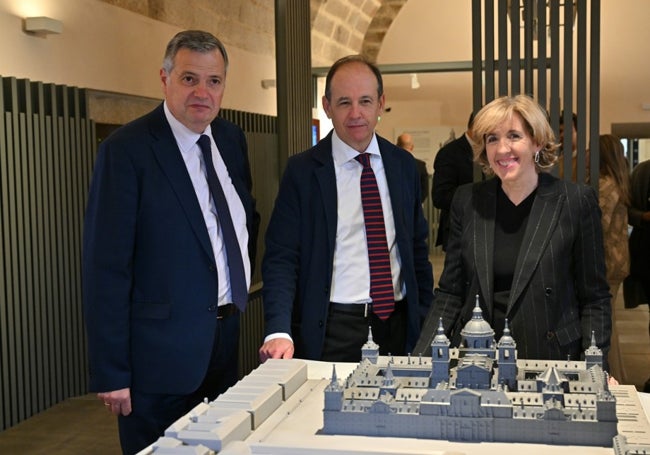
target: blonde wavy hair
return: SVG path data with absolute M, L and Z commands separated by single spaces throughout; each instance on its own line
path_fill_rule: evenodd
M 523 122 L 524 127 L 534 143 L 540 146 L 539 159 L 535 161 L 535 166 L 538 172 L 548 172 L 558 159 L 557 152 L 559 145 L 555 140 L 555 134 L 550 126 L 546 112 L 537 102 L 527 95 L 518 95 L 497 98 L 486 105 L 476 114 L 470 133 L 474 155 L 474 160 L 480 164 L 485 174 L 490 175 L 494 174 L 488 162 L 485 146 L 485 137 L 491 133 L 501 124 L 512 119 L 515 114 L 519 115 Z

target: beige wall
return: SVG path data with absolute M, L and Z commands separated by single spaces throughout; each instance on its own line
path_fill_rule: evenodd
M 99 90 L 161 99 L 159 72 L 166 42 L 181 29 L 96 0 L 0 0 L 0 75 Z M 275 89 L 262 89 L 260 80 L 275 78 L 275 56 L 256 54 L 227 45 L 231 62 L 223 107 L 271 115 L 276 113 Z M 63 34 L 44 37 L 32 36 L 22 31 L 22 17 L 47 15 L 63 22 Z
M 650 110 L 642 110 L 642 103 L 650 104 L 650 28 L 647 24 L 650 13 L 650 0 L 601 0 L 601 46 L 600 133 L 610 133 L 612 123 L 639 122 L 650 122 Z M 385 36 L 378 58 L 380 64 L 430 62 L 467 61 L 472 59 L 471 40 L 471 4 L 469 0 L 460 1 L 438 0 L 409 0 L 400 11 Z M 397 77 L 387 78 L 386 90 L 389 106 L 396 96 L 403 100 L 431 99 L 430 105 L 419 112 L 424 116 L 429 116 L 427 110 L 436 109 L 444 124 L 466 123 L 468 113 L 471 108 L 471 78 L 465 78 L 463 73 L 450 73 L 451 78 L 443 80 L 436 75 L 420 75 L 423 88 L 416 90 L 410 90 L 406 76 L 400 81 Z M 425 81 L 430 77 L 435 77 L 436 91 L 425 93 Z M 400 123 L 399 115 L 413 115 L 396 112 L 391 115 L 396 123 Z M 404 122 L 411 121 L 405 117 Z

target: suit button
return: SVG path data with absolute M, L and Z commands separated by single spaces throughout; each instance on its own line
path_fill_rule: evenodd
M 213 304 L 208 306 L 208 311 L 211 312 L 215 312 L 217 309 L 217 305 Z
M 550 296 L 552 293 L 552 288 L 545 288 L 545 294 L 546 296 Z
M 324 325 L 323 321 L 321 319 L 318 324 L 319 328 L 322 328 Z
M 553 339 L 555 335 L 553 332 L 550 331 L 546 333 L 546 338 L 549 340 Z

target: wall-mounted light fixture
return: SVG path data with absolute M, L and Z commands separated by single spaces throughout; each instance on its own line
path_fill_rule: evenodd
M 30 33 L 41 35 L 54 34 L 61 34 L 63 30 L 63 23 L 58 20 L 44 16 L 38 17 L 28 17 L 24 19 L 24 31 Z

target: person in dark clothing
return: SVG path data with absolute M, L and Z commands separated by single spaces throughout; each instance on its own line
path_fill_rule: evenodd
M 425 161 L 419 159 L 414 155 L 415 160 L 420 179 L 421 193 L 421 202 L 424 203 L 428 197 L 429 191 L 429 182 L 428 184 L 429 176 Z M 397 137 L 396 145 L 401 148 L 406 150 L 412 154 L 414 149 L 414 144 L 412 136 L 408 133 L 403 133 Z
M 433 205 L 440 210 L 439 226 L 435 246 L 442 246 L 443 251 L 446 251 L 449 232 L 449 212 L 453 196 L 456 190 L 460 185 L 472 182 L 474 173 L 472 148 L 469 138 L 469 134 L 473 120 L 473 112 L 469 119 L 466 132 L 460 137 L 444 145 L 438 152 L 434 161 L 433 183 L 431 192 Z

